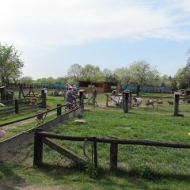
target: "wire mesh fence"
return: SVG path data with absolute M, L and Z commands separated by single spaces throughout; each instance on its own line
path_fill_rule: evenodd
M 0 143 L 0 161 L 6 161 L 15 163 L 20 164 L 25 164 L 24 159 L 28 164 L 28 160 L 30 160 L 30 164 L 32 164 L 33 156 L 33 151 L 34 136 L 36 129 L 40 128 L 44 130 L 48 130 L 65 121 L 72 117 L 77 115 L 81 113 L 83 111 L 83 107 L 78 107 L 78 108 L 74 110 L 71 112 L 67 112 L 62 115 L 56 116 L 56 118 L 49 120 L 46 122 L 39 123 L 32 128 L 12 137 L 9 138 L 1 142 Z M 33 121 L 36 117 L 36 114 L 32 116 L 27 118 L 27 119 L 31 119 L 32 117 Z M 57 108 L 47 111 L 50 112 L 54 113 L 56 109 Z M 12 125 L 13 123 L 15 127 L 15 123 L 13 120 Z M 10 126 L 12 124 L 9 124 L 9 128 Z M 27 125 L 27 122 L 24 124 Z M 15 130 L 17 130 L 16 127 Z

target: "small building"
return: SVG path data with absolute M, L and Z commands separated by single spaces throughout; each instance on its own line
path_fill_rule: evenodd
M 5 86 L 0 86 L 0 102 L 2 103 L 6 103 L 6 102 L 14 100 L 13 99 L 14 92 L 13 94 L 13 92 L 9 92 L 8 89 L 7 91 Z
M 84 90 L 88 92 L 88 93 L 92 92 L 93 87 L 96 87 L 97 92 L 102 93 L 109 93 L 113 91 L 114 90 L 118 90 L 116 91 L 120 92 L 120 88 L 121 88 L 119 83 L 115 82 L 100 82 L 84 81 L 79 81 L 79 88 Z
M 190 89 L 189 88 L 187 89 L 182 89 L 178 90 L 178 93 L 180 93 L 180 100 L 184 101 L 182 102 L 190 103 Z
M 2 102 L 5 98 L 4 99 L 5 95 L 5 86 L 0 86 L 0 99 Z

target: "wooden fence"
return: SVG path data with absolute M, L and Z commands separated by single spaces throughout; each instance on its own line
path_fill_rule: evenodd
M 34 139 L 35 130 L 39 128 L 44 130 L 48 130 L 57 125 L 68 120 L 69 118 L 74 117 L 75 117 L 80 114 L 84 111 L 84 104 L 83 99 L 84 99 L 83 95 L 83 91 L 81 91 L 79 95 L 79 101 L 76 102 L 77 107 L 76 105 L 73 109 L 66 112 L 65 113 L 65 109 L 63 113 L 62 107 L 63 108 L 65 108 L 65 105 L 62 105 L 58 104 L 57 107 L 47 111 L 43 112 L 43 114 L 46 114 L 53 111 L 56 111 L 57 115 L 57 117 L 49 121 L 44 123 L 40 123 L 40 125 L 36 126 L 29 130 L 25 131 L 24 132 L 20 134 L 5 140 L 2 142 L 0 142 L 0 161 L 8 160 L 12 158 L 11 152 L 14 152 L 15 149 L 20 147 L 28 143 L 32 140 Z M 34 115 L 17 120 L 5 123 L 1 123 L 0 126 L 1 127 L 9 125 L 23 121 L 33 118 L 38 118 L 39 115 L 41 115 L 41 113 Z M 46 95 L 45 93 L 44 96 Z
M 64 107 L 64 105 L 57 105 L 57 108 L 54 108 L 45 112 L 44 113 L 44 114 L 54 111 L 56 111 L 57 115 L 57 117 L 47 122 L 41 124 L 33 128 L 15 136 L 5 140 L 2 142 L 0 142 L 0 160 L 4 161 L 5 160 L 9 160 L 11 157 L 11 152 L 15 150 L 15 149 L 28 143 L 32 140 L 34 139 L 35 130 L 38 129 L 48 130 L 57 125 L 68 120 L 69 118 L 74 117 L 75 117 L 80 114 L 84 111 L 84 105 L 81 105 L 67 112 L 62 113 L 62 107 Z M 0 123 L 0 127 L 13 124 L 16 123 L 33 118 L 35 118 L 39 115 L 37 114 L 35 115 L 34 115 L 17 120 L 1 124 Z
M 1 107 L 0 112 L 1 117 L 3 115 L 4 115 L 16 113 L 17 114 L 21 111 L 30 110 L 28 109 L 40 107 L 42 108 L 46 108 L 46 94 L 44 90 L 41 91 L 41 96 L 39 97 L 28 97 L 21 99 L 14 100 L 10 101 L 7 101 L 4 107 Z
M 117 169 L 118 147 L 119 143 L 120 144 L 143 145 L 148 146 L 166 147 L 173 148 L 183 148 L 190 149 L 190 143 L 165 142 L 154 141 L 144 140 L 138 140 L 116 139 L 107 138 L 89 137 L 85 137 L 69 136 L 61 135 L 45 132 L 44 133 L 41 129 L 37 129 L 35 133 L 34 150 L 34 154 L 33 165 L 38 167 L 42 165 L 43 161 L 42 159 L 43 157 L 43 143 L 62 154 L 68 158 L 79 164 L 83 164 L 86 162 L 74 153 L 62 147 L 61 147 L 50 140 L 49 139 L 69 140 L 70 141 L 84 141 L 91 142 L 93 145 L 93 151 L 92 155 L 94 166 L 97 167 L 98 165 L 98 156 L 97 143 L 109 143 L 110 145 L 110 170 L 113 170 L 112 171 Z

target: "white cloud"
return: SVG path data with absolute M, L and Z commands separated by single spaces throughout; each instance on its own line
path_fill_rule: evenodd
M 30 46 L 45 47 L 55 45 L 63 45 L 78 44 L 96 39 L 111 38 L 120 38 L 120 37 L 128 39 L 135 38 L 158 38 L 181 39 L 190 39 L 189 31 L 184 29 L 181 32 L 179 26 L 184 25 L 189 27 L 189 24 L 185 18 L 189 16 L 190 2 L 186 0 L 161 1 L 164 3 L 157 7 L 154 5 L 160 1 L 150 1 L 144 0 L 139 1 L 123 0 L 114 0 L 110 1 L 106 0 L 94 0 L 90 1 L 84 0 L 39 0 L 7 0 L 1 2 L 0 11 L 0 23 L 1 27 L 0 34 L 0 41 L 2 42 L 19 44 L 19 46 Z M 185 15 L 181 16 L 181 9 Z M 176 11 L 174 16 L 172 8 Z M 179 21 L 183 18 L 183 22 Z
M 70 65 L 76 62 L 80 62 L 85 65 L 88 61 L 95 64 L 97 63 L 102 66 L 107 67 L 112 63 L 112 68 L 114 63 L 116 67 L 121 62 L 123 63 L 129 59 L 125 52 L 126 57 L 121 60 L 121 51 L 112 57 L 116 50 L 113 48 L 105 51 L 110 55 L 105 55 L 95 52 L 95 48 L 99 48 L 99 42 L 93 47 L 89 45 L 94 43 L 85 44 L 87 42 L 94 42 L 97 40 L 103 44 L 104 39 L 119 39 L 120 43 L 122 40 L 129 41 L 129 47 L 132 40 L 151 39 L 169 39 L 177 41 L 188 41 L 190 38 L 189 30 L 190 30 L 190 0 L 96 0 L 38 0 L 1 0 L 0 11 L 0 42 L 14 45 L 18 50 L 22 52 L 22 59 L 25 61 L 24 74 L 36 78 L 54 76 L 63 76 Z M 156 50 L 156 56 L 164 57 L 161 53 Z M 78 49 L 83 48 L 83 43 L 85 48 L 81 53 Z M 87 54 L 87 47 L 92 49 Z M 158 63 L 158 58 L 154 58 L 157 65 Z M 143 50 L 147 48 L 143 43 Z M 136 53 L 134 59 L 138 59 Z M 59 47 L 68 45 L 68 47 Z M 172 65 L 174 58 L 172 57 Z M 105 45 L 106 49 L 109 46 Z M 146 57 L 149 58 L 149 53 Z

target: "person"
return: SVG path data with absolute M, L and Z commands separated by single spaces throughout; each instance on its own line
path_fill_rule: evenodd
M 66 83 L 66 89 L 68 92 L 69 88 L 73 88 L 72 87 L 69 83 Z
M 78 96 L 77 87 L 75 84 L 70 85 L 72 86 L 73 93 L 75 97 L 75 100 Z
M 95 106 L 93 107 L 98 106 L 97 101 L 96 103 L 97 91 L 95 87 L 93 88 L 92 97 L 92 105 Z
M 66 101 L 65 99 L 66 103 L 66 108 L 67 110 L 71 110 L 72 108 L 73 102 L 76 98 L 76 97 L 71 86 L 70 86 L 67 91 L 66 94 Z

